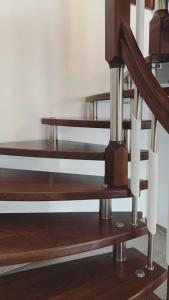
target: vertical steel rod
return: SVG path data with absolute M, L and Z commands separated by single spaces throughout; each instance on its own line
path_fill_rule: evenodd
M 148 235 L 148 255 L 147 266 L 148 270 L 153 271 L 154 269 L 154 263 L 153 259 L 154 251 L 153 252 L 154 246 L 154 235 L 150 233 Z
M 130 130 L 126 129 L 124 131 L 124 141 L 129 153 L 131 152 L 131 141 L 130 138 L 131 140 Z
M 123 130 L 122 126 L 123 118 L 123 94 L 124 74 L 124 70 L 123 66 L 118 68 L 112 68 L 110 72 L 110 137 L 111 141 L 119 142 L 123 141 Z
M 117 68 L 112 68 L 110 72 L 110 140 L 114 142 L 122 142 L 123 140 L 123 99 L 124 77 L 124 69 L 123 67 L 119 67 Z M 114 245 L 113 255 L 113 259 L 118 262 L 122 262 L 122 261 L 126 260 L 126 245 L 125 243 L 122 243 Z
M 137 215 L 138 211 L 138 197 L 134 196 L 132 198 L 132 224 L 133 226 L 137 226 L 138 222 L 138 213 Z
M 112 200 L 110 199 L 101 199 L 100 202 L 100 218 L 103 220 L 108 220 L 112 219 Z
M 117 262 L 122 262 L 126 261 L 127 257 L 126 252 L 126 243 L 122 242 L 124 243 L 121 243 L 114 245 L 113 252 L 113 260 L 115 260 Z
M 145 4 L 145 0 L 136 0 L 136 39 L 139 47 L 142 53 L 144 52 L 144 18 Z
M 138 149 L 136 152 L 135 148 L 135 144 L 133 149 L 133 145 L 131 148 L 131 156 L 132 172 L 131 177 L 132 175 L 131 182 L 131 187 L 133 195 L 132 200 L 132 221 L 131 221 L 133 226 L 137 226 L 138 222 L 137 215 L 138 209 L 138 205 L 140 190 L 140 178 L 138 178 L 139 174 L 138 176 L 139 171 L 137 172 L 134 170 L 139 170 L 140 158 L 140 149 L 139 145 L 137 145 Z M 141 121 L 142 117 L 142 100 L 138 91 L 136 87 L 135 89 L 134 100 L 132 100 L 131 117 L 132 118 L 133 117 L 139 122 Z M 134 142 L 133 137 L 131 143 L 137 143 L 138 139 L 137 137 L 135 141 Z M 132 130 L 136 129 L 134 128 L 135 127 L 132 120 L 132 122 Z M 132 134 L 136 135 L 136 132 Z M 140 126 L 140 131 L 141 129 L 141 124 Z
M 55 126 L 51 125 L 49 125 L 48 128 L 48 138 L 50 142 L 54 142 L 55 138 Z
M 169 266 L 168 268 L 168 274 L 167 287 L 167 300 L 169 300 Z
M 168 0 L 165 0 L 165 9 L 168 10 Z

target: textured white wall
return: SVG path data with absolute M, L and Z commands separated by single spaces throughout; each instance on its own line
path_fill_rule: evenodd
M 107 91 L 109 87 L 109 70 L 104 58 L 104 0 L 0 0 L 0 76 L 0 129 L 0 141 L 7 141 L 36 139 L 44 136 L 44 129 L 40 123 L 40 118 L 46 116 L 69 117 L 80 117 L 85 115 L 84 97 L 91 94 Z M 25 169 L 44 170 L 104 175 L 104 164 L 100 162 L 88 162 L 44 159 L 9 157 L 0 156 L 0 166 Z M 0 203 L 0 208 L 2 212 L 27 211 L 59 211 L 98 210 L 98 201 L 79 201 L 81 202 L 45 203 Z M 108 131 L 102 130 L 71 128 L 59 128 L 59 138 L 73 140 L 107 144 L 109 137 Z M 113 200 L 113 210 L 131 210 L 131 198 L 123 200 Z M 99 111 L 100 116 L 108 114 L 108 104 L 100 104 Z M 145 192 L 140 203 L 140 209 L 144 210 Z M 135 23 L 134 8 L 132 8 L 132 23 L 133 29 Z M 145 162 L 143 164 L 142 176 L 146 176 Z M 150 20 L 151 14 L 146 12 L 146 21 Z M 146 31 L 145 43 L 148 44 L 148 32 Z M 147 141 L 145 134 L 143 134 L 143 143 Z

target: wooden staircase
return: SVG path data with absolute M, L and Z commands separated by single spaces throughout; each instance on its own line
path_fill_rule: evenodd
M 125 185 L 116 186 L 107 183 L 104 176 L 95 176 L 50 172 L 7 169 L 0 168 L 0 201 L 32 202 L 55 201 L 77 201 L 78 206 L 80 200 L 92 200 L 96 199 L 100 201 L 100 211 L 85 213 L 44 213 L 0 214 L 0 264 L 3 266 L 46 261 L 47 265 L 28 270 L 5 275 L 0 277 L 0 300 L 94 300 L 137 300 L 153 300 L 161 299 L 152 292 L 167 279 L 167 270 L 155 263 L 153 271 L 147 268 L 147 256 L 133 248 L 127 249 L 123 257 L 123 249 L 128 241 L 149 234 L 146 222 L 143 218 L 142 212 L 137 212 L 137 224 L 133 226 L 132 221 L 132 212 L 113 212 L 108 216 L 102 214 L 102 204 L 110 205 L 110 200 L 115 198 L 125 202 L 125 198 L 133 197 L 130 178 Z M 67 141 L 56 139 L 55 130 L 57 126 L 72 127 L 97 128 L 111 130 L 111 120 L 100 120 L 96 113 L 91 120 L 88 115 L 85 119 L 42 118 L 41 123 L 50 130 L 50 138 L 40 140 L 0 143 L 0 155 L 27 157 L 97 161 L 112 162 L 106 159 L 107 145 Z M 93 105 L 100 101 L 110 100 L 110 93 L 105 93 L 85 98 L 86 105 Z M 149 65 L 159 62 L 169 61 L 169 56 L 156 55 L 146 58 Z M 114 252 L 94 255 L 92 251 L 103 248 L 111 245 Z M 123 90 L 123 98 L 135 101 L 133 89 Z M 152 126 L 152 120 L 141 120 L 141 130 L 150 130 Z M 124 131 L 129 131 L 133 128 L 131 120 L 123 120 L 122 126 Z M 146 162 L 149 158 L 149 151 L 143 149 L 140 153 L 140 160 Z M 148 189 L 148 181 L 143 179 L 139 182 L 141 191 Z M 83 259 L 75 256 L 66 262 L 60 262 L 56 259 L 83 254 Z M 146 1 L 146 7 L 154 8 L 154 1 Z M 128 164 L 132 159 L 130 149 L 128 149 Z M 169 94 L 169 88 L 164 88 L 162 92 Z M 117 248 L 121 251 L 120 259 L 117 254 Z

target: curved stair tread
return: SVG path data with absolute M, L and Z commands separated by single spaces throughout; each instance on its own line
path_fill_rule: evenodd
M 66 126 L 73 127 L 95 128 L 100 128 L 109 129 L 110 127 L 110 121 L 108 120 L 100 120 L 76 119 L 57 118 L 52 117 L 54 118 L 43 118 L 41 119 L 41 123 L 45 125 Z M 143 120 L 142 123 L 142 129 L 151 129 L 151 121 L 149 120 Z M 123 129 L 131 129 L 131 121 L 129 120 L 124 120 L 123 123 Z
M 155 294 L 154 293 L 150 294 L 147 298 L 146 296 L 146 300 L 161 300 L 161 298 L 160 298 Z
M 52 172 L 32 171 L 24 170 L 4 169 L 0 169 L 0 200 L 5 201 L 52 201 L 75 200 L 101 199 L 108 198 L 116 198 L 131 197 L 130 182 L 129 182 L 128 186 L 119 188 L 113 187 L 108 187 L 104 185 L 104 177 L 99 176 L 83 175 L 76 174 L 56 173 Z M 147 189 L 148 185 L 147 180 L 140 180 L 140 186 L 141 190 Z
M 89 96 L 85 98 L 86 102 L 94 102 L 108 100 L 110 99 L 110 92 L 106 92 L 108 93 L 103 93 L 90 96 Z M 123 93 L 123 97 L 124 99 L 128 98 L 126 99 L 130 98 L 134 98 L 134 90 L 124 90 Z
M 0 143 L 0 155 L 24 156 L 31 157 L 55 158 L 64 159 L 68 159 L 91 160 L 105 160 L 105 150 L 107 146 L 88 143 L 82 143 L 78 142 L 66 141 L 58 140 L 60 141 L 51 142 L 47 140 L 34 140 L 32 141 L 24 141 L 16 142 Z M 148 151 L 144 150 L 141 150 L 141 154 L 140 156 L 141 160 L 148 160 Z M 131 159 L 131 154 L 129 152 L 128 158 L 130 162 Z
M 32 262 L 62 257 L 75 254 L 93 250 L 138 237 L 147 234 L 147 228 L 145 223 L 140 221 L 136 229 L 131 226 L 131 213 L 127 212 L 117 212 L 112 214 L 112 220 L 106 221 L 101 221 L 99 218 L 99 213 L 64 213 L 20 214 L 0 214 L 0 221 L 1 230 L 0 235 L 0 265 L 8 265 Z M 124 222 L 124 228 L 118 229 L 115 225 L 117 221 Z M 138 212 L 138 219 L 141 219 L 142 214 Z
M 165 281 L 167 274 L 166 270 L 155 263 L 155 269 L 152 273 L 146 269 L 146 256 L 139 252 L 139 251 L 133 248 L 127 250 L 127 260 L 124 264 L 113 262 L 111 253 L 104 254 L 49 266 L 22 272 L 1 277 L 0 282 L 0 299 L 17 300 L 28 300 L 32 299 L 41 300 L 58 300 L 91 300 L 95 299 L 100 300 L 122 300 L 131 299 L 133 300 L 145 298 L 151 291 L 158 287 L 161 283 Z M 139 269 L 143 269 L 145 272 L 145 278 L 141 279 L 136 277 L 135 272 Z
M 92 95 L 85 98 L 85 101 L 88 103 L 90 103 L 102 101 L 106 101 L 110 100 L 110 92 L 106 92 L 108 93 L 104 93 Z M 129 99 L 129 100 L 134 98 L 134 90 L 125 90 L 124 89 L 123 94 L 124 99 Z M 163 87 L 163 89 L 167 94 L 168 96 L 169 94 L 169 87 Z M 148 59 L 147 57 L 147 60 L 151 60 L 152 59 L 153 61 L 153 57 L 149 57 Z M 155 61 L 156 60 L 158 59 L 154 57 Z
M 169 62 L 169 54 L 152 54 L 150 55 L 145 58 L 147 63 L 149 64 L 156 63 L 164 63 Z

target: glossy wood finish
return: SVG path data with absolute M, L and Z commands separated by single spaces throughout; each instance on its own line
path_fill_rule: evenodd
M 96 256 L 65 263 L 45 267 L 5 276 L 0 278 L 0 298 L 5 300 L 28 300 L 32 299 L 39 300 L 91 300 L 95 299 L 100 300 L 124 300 L 128 299 L 132 300 L 136 300 L 142 299 L 166 279 L 166 270 L 156 264 L 154 272 L 147 271 L 145 267 L 146 261 L 146 257 L 136 249 L 132 248 L 127 251 L 128 260 L 123 264 L 113 262 L 111 253 Z M 135 274 L 137 269 L 142 269 L 145 271 L 146 277 L 142 279 L 137 278 Z
M 131 213 L 120 213 L 112 213 L 112 220 L 105 221 L 99 219 L 99 213 L 57 213 L 27 214 L 0 214 L 0 226 L 1 230 L 0 235 L 0 264 L 3 265 L 15 264 L 39 261 L 62 257 L 96 249 L 132 239 L 142 235 L 147 234 L 147 229 L 146 224 L 140 221 L 137 228 L 133 228 L 130 223 L 131 219 Z M 124 228 L 119 229 L 114 225 L 119 221 L 125 224 Z M 142 217 L 141 213 L 138 214 L 138 220 Z
M 109 185 L 109 186 L 118 187 L 127 186 L 128 184 L 128 151 L 125 145 L 121 143 L 117 142 L 114 142 L 110 141 L 108 146 L 105 151 L 105 183 Z
M 65 141 L 61 141 L 61 140 L 53 142 L 49 142 L 48 140 L 34 140 L 32 141 L 25 141 L 5 143 L 0 143 L 0 155 L 21 156 L 33 157 L 54 158 L 64 159 L 89 160 L 105 160 L 105 148 L 108 146 L 94 144 L 84 143 Z M 148 160 L 148 151 L 142 149 L 140 157 L 141 160 Z M 129 152 L 128 156 L 128 160 L 131 161 L 131 155 Z
M 105 101 L 110 100 L 110 93 L 101 93 L 103 94 L 98 94 L 86 97 L 86 102 L 92 103 L 94 102 Z M 130 99 L 134 98 L 134 90 L 128 90 L 124 91 L 124 98 Z M 148 63 L 158 62 L 159 58 L 157 54 L 156 56 L 153 55 L 146 58 L 146 59 Z M 162 88 L 166 93 L 169 97 L 169 87 L 162 87 Z M 168 62 L 169 60 L 169 55 L 168 57 Z M 162 61 L 162 56 L 161 59 Z M 164 57 L 163 58 L 164 60 Z
M 151 54 L 167 54 L 168 56 L 169 50 L 169 45 L 168 32 L 168 28 L 166 31 L 165 24 L 165 19 L 166 21 L 169 19 L 169 15 L 168 10 L 160 10 L 156 11 L 153 18 L 150 23 L 150 33 L 149 52 Z
M 151 294 L 144 299 L 145 300 L 161 300 L 161 298 L 160 298 L 156 295 L 153 293 Z
M 150 109 L 157 119 L 166 130 L 169 134 L 169 103 L 168 98 L 165 92 L 164 92 L 155 78 L 152 74 L 151 71 L 142 55 L 130 28 L 127 24 L 123 22 L 122 25 L 123 36 L 121 39 L 121 47 L 123 59 L 125 62 L 137 87 Z
M 80 175 L 61 173 L 44 172 L 34 171 L 27 171 L 7 169 L 0 169 L 0 200 L 7 201 L 45 201 L 80 200 L 94 199 L 115 198 L 131 197 L 131 192 L 129 188 L 130 181 L 127 188 L 117 188 L 107 187 L 103 186 L 104 182 L 104 177 L 98 176 Z M 147 189 L 148 183 L 146 180 L 141 180 L 140 185 L 142 190 Z
M 154 10 L 155 6 L 155 0 L 145 0 L 145 8 L 152 10 Z M 130 0 L 131 4 L 135 4 L 134 5 L 136 4 L 136 0 Z
M 153 54 L 151 55 L 150 55 L 146 57 L 146 61 L 148 64 L 155 63 L 162 63 L 169 62 L 169 54 Z M 169 92 L 166 93 L 169 95 Z
M 108 92 L 109 93 L 104 93 L 95 95 L 89 96 L 85 98 L 86 100 L 86 102 L 96 102 L 105 100 L 109 100 L 110 98 L 110 93 Z M 134 98 L 134 90 L 124 90 L 123 93 L 123 97 L 124 99 L 128 98 L 126 99 L 130 98 Z
M 130 23 L 130 1 L 128 0 L 105 0 L 105 58 L 108 63 L 110 67 L 110 68 L 119 66 L 119 64 L 122 64 L 122 59 L 121 55 L 119 39 L 121 31 L 121 24 L 122 20 L 125 20 L 129 25 Z
M 33 157 L 58 158 L 63 159 L 71 159 L 92 160 L 104 160 L 105 145 L 100 145 L 87 143 L 83 143 L 58 140 L 60 141 L 51 142 L 48 140 L 35 140 L 33 141 L 26 141 L 6 143 L 0 143 L 0 154 L 3 155 L 26 156 Z
M 77 127 L 96 128 L 102 128 L 109 129 L 110 127 L 110 121 L 108 120 L 96 120 L 78 119 L 68 119 L 50 118 L 42 118 L 41 123 L 47 125 L 66 126 L 73 127 Z M 151 129 L 151 121 L 149 120 L 143 120 L 142 123 L 142 129 Z M 131 121 L 129 120 L 124 120 L 123 123 L 123 129 L 131 129 Z

